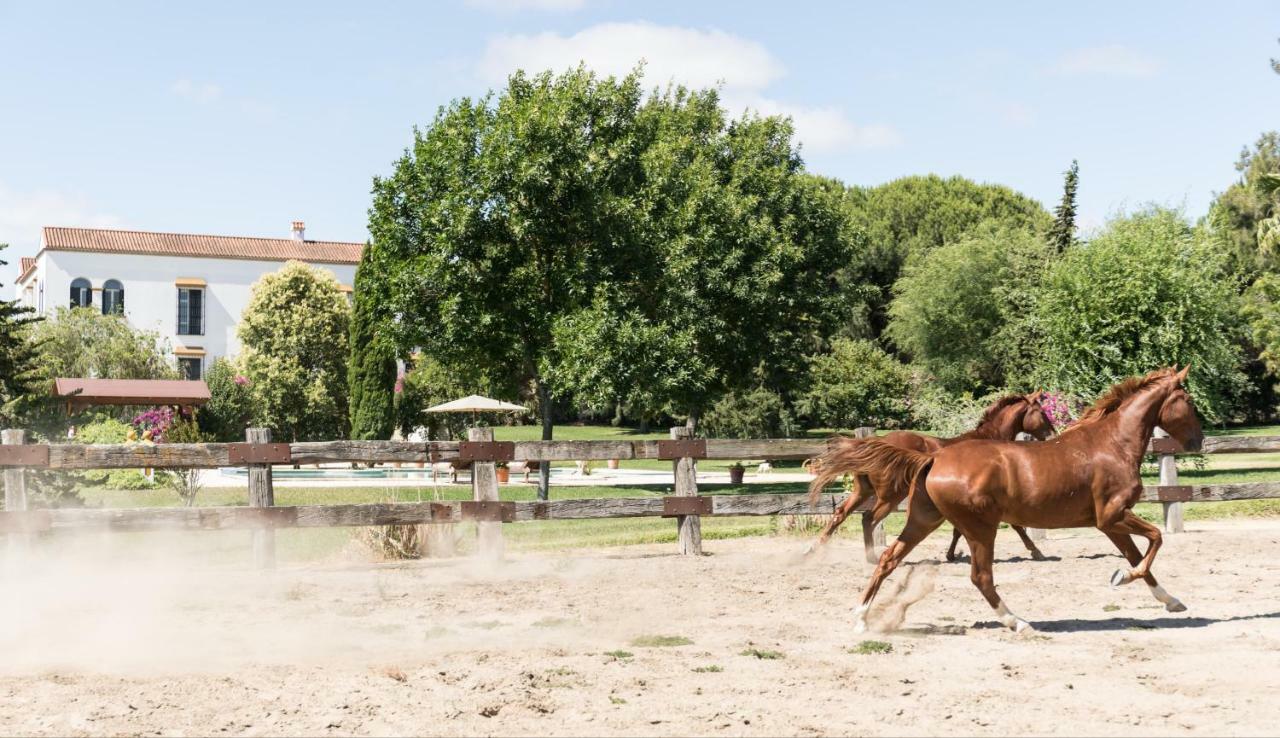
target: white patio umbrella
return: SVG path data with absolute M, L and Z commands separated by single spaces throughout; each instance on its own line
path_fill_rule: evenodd
M 526 411 L 527 407 L 477 395 L 470 395 L 463 398 L 434 406 L 425 410 L 425 412 L 441 413 L 482 412 L 493 412 Z

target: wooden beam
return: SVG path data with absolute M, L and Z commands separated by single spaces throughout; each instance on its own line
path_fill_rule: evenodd
M 471 466 L 473 498 L 474 502 L 498 502 L 499 493 L 495 461 L 474 461 Z M 501 559 L 504 554 L 504 541 L 501 522 L 493 522 L 477 521 L 478 548 L 481 556 L 492 559 Z M 493 428 L 469 428 L 468 433 L 468 441 L 484 443 L 493 441 Z
M 274 495 L 271 463 L 255 464 L 248 464 L 248 501 L 251 508 L 270 508 L 274 506 Z M 273 525 L 254 532 L 252 538 L 253 561 L 256 567 L 262 569 L 274 568 L 276 559 L 275 552 L 275 539 Z M 246 441 L 251 444 L 270 444 L 272 431 L 268 428 L 247 428 L 246 433 Z M 262 516 L 258 510 L 260 517 L 270 520 L 269 516 Z
M 702 556 L 701 518 L 697 515 L 676 515 L 679 551 L 683 555 Z M 674 495 L 679 496 L 696 497 L 698 493 L 696 474 L 696 462 L 694 458 L 682 457 L 673 460 L 674 486 Z M 675 441 L 685 441 L 693 439 L 694 430 L 686 426 L 678 426 L 670 429 L 670 438 Z

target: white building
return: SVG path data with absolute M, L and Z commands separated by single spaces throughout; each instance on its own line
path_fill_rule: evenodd
M 18 300 L 44 315 L 58 306 L 94 306 L 106 313 L 120 309 L 135 328 L 155 331 L 168 340 L 188 378 L 202 378 L 205 366 L 219 356 L 235 356 L 240 348 L 235 328 L 250 298 L 252 284 L 265 274 L 279 270 L 285 261 L 298 260 L 330 270 L 348 293 L 364 244 L 306 240 L 303 222 L 294 222 L 290 239 L 178 234 L 82 228 L 44 227 L 41 248 L 35 257 L 22 257 L 16 288 Z

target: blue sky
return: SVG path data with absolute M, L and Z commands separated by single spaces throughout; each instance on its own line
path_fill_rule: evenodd
M 0 239 L 11 262 L 36 250 L 41 225 L 82 225 L 245 235 L 287 235 L 290 220 L 305 219 L 312 239 L 364 240 L 371 176 L 384 172 L 439 106 L 458 96 L 483 94 L 517 66 L 564 68 L 580 59 L 603 72 L 623 71 L 645 57 L 651 83 L 721 84 L 728 105 L 793 115 L 809 169 L 854 183 L 876 184 L 907 174 L 937 172 L 1010 185 L 1052 206 L 1060 195 L 1061 174 L 1073 157 L 1081 160 L 1081 223 L 1096 226 L 1111 212 L 1151 201 L 1185 207 L 1190 218 L 1203 214 L 1213 193 L 1231 184 L 1237 152 L 1264 130 L 1280 127 L 1280 78 L 1269 70 L 1268 58 L 1280 55 L 1280 2 L 1163 2 L 985 3 L 979 11 L 960 3 L 688 2 L 600 0 L 447 0 L 405 3 L 77 3 L 0 1 Z M 3 294 L 11 294 L 13 265 L 0 269 Z

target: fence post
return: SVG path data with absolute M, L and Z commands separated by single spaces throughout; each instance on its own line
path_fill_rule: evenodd
M 700 517 L 696 515 L 676 516 L 678 531 L 679 550 L 681 554 L 699 556 L 703 554 Z M 673 461 L 674 481 L 674 495 L 679 496 L 697 496 L 696 463 L 693 458 L 681 457 Z M 694 430 L 685 426 L 678 426 L 670 428 L 670 437 L 674 440 L 693 438 Z
M 473 461 L 471 468 L 473 501 L 499 501 L 499 492 L 495 461 Z M 481 556 L 492 559 L 501 559 L 504 554 L 504 540 L 501 522 L 477 521 L 478 550 Z M 494 438 L 493 428 L 468 428 L 468 440 L 475 442 L 492 442 Z M 542 463 L 549 466 L 550 462 L 544 460 Z
M 861 513 L 862 529 L 866 560 L 870 563 L 878 563 L 880 554 L 886 546 L 886 539 L 883 522 L 873 525 L 873 511 L 866 511 Z M 875 427 L 859 427 L 854 429 L 854 437 L 859 438 L 869 438 L 875 436 Z
M 1028 538 L 1033 541 L 1043 541 L 1047 540 L 1047 530 L 1038 528 L 1025 528 Z M 1031 434 L 1023 432 L 1016 435 L 1015 440 L 1021 442 L 1034 442 L 1035 440 Z
M 26 511 L 28 506 L 25 483 L 25 469 L 20 467 L 5 468 L 4 475 L 4 511 Z M 17 429 L 5 429 L 0 432 L 0 442 L 4 445 L 21 445 L 25 443 L 26 430 Z M 9 534 L 7 546 L 11 554 L 26 548 L 27 536 L 19 534 Z
M 1179 533 L 1184 531 L 1183 512 L 1182 502 L 1162 502 L 1163 507 L 1164 533 Z M 1178 475 L 1176 463 L 1176 456 L 1172 454 L 1159 454 L 1159 486 L 1176 486 L 1178 482 Z M 1154 431 L 1155 438 L 1168 438 L 1169 434 L 1157 426 Z
M 248 502 L 251 507 L 274 507 L 274 495 L 271 464 L 247 464 L 249 489 Z M 275 540 L 275 530 L 268 528 L 252 530 L 252 552 L 254 565 L 260 569 L 273 569 L 276 563 Z M 246 428 L 246 442 L 254 444 L 270 443 L 272 439 L 271 429 L 267 428 Z

